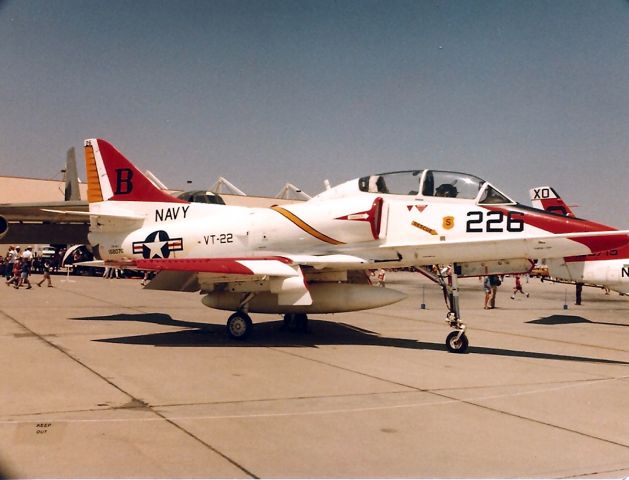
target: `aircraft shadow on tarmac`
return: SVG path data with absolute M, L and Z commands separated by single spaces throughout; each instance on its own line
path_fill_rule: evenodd
M 623 324 L 608 322 L 602 322 L 592 321 L 588 319 L 584 318 L 580 316 L 564 315 L 559 315 L 555 314 L 547 317 L 539 318 L 539 319 L 526 322 L 530 324 L 549 325 L 559 325 L 578 324 L 582 323 L 589 324 L 606 325 L 624 327 L 629 327 L 629 324 Z
M 94 340 L 100 342 L 133 345 L 151 345 L 157 347 L 225 347 L 239 348 L 262 347 L 303 347 L 316 348 L 322 345 L 354 345 L 377 346 L 436 351 L 447 351 L 443 343 L 420 342 L 414 339 L 383 337 L 375 332 L 342 323 L 310 319 L 308 333 L 290 331 L 284 328 L 284 321 L 256 322 L 252 334 L 246 341 L 239 341 L 228 338 L 223 325 L 210 324 L 177 320 L 166 314 L 156 313 L 143 313 L 141 314 L 123 314 L 74 318 L 71 320 L 143 322 L 184 328 L 183 330 Z M 505 349 L 474 346 L 469 346 L 468 354 L 489 355 L 571 361 L 629 365 L 629 362 L 607 359 Z

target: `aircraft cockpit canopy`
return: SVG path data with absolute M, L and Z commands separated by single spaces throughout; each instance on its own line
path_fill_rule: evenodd
M 212 192 L 206 191 L 187 191 L 181 193 L 177 195 L 177 198 L 193 203 L 199 203 L 212 204 L 225 205 L 224 199 L 219 195 Z
M 429 197 L 444 197 L 471 200 L 476 200 L 478 204 L 511 204 L 516 203 L 484 180 L 473 175 L 457 172 L 430 170 L 411 170 L 385 173 L 363 177 L 359 179 L 359 189 L 364 192 L 400 195 L 405 195 Z
M 359 189 L 364 192 L 406 195 L 417 195 L 422 172 L 422 170 L 417 170 L 413 171 L 403 171 L 386 173 L 359 178 Z

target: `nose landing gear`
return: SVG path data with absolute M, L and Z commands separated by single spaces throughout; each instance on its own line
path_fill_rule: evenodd
M 466 325 L 460 321 L 460 316 L 458 286 L 458 274 L 459 268 L 455 263 L 448 271 L 448 277 L 446 282 L 443 275 L 439 277 L 448 309 L 446 320 L 450 327 L 454 329 L 446 338 L 445 345 L 449 352 L 454 353 L 466 353 L 469 343 L 468 339 L 465 333 Z
M 458 288 L 458 274 L 461 268 L 456 264 L 443 268 L 438 268 L 436 274 L 424 268 L 417 269 L 425 276 L 441 286 L 448 311 L 446 318 L 446 322 L 453 330 L 446 338 L 445 345 L 448 351 L 452 353 L 464 353 L 468 350 L 469 341 L 465 334 L 466 326 L 460 319 Z
M 469 344 L 465 331 L 465 325 L 461 320 L 461 313 L 459 309 L 459 286 L 458 267 L 455 263 L 448 271 L 448 282 L 440 275 L 440 282 L 448 309 L 448 313 L 446 316 L 446 321 L 454 331 L 449 333 L 446 339 L 446 347 L 450 353 L 465 353 Z
M 465 330 L 466 326 L 458 319 L 452 320 L 448 319 L 446 323 L 449 323 L 450 327 L 456 329 L 449 333 L 446 339 L 445 345 L 449 352 L 454 353 L 466 353 L 469 343 L 467 336 L 465 334 Z

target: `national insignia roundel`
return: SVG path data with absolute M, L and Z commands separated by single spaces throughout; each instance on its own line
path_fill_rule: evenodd
M 183 242 L 182 238 L 170 238 L 167 232 L 163 230 L 159 230 L 149 234 L 144 241 L 133 242 L 133 254 L 142 254 L 142 257 L 146 259 L 159 258 L 169 258 L 171 252 L 182 251 L 183 249 Z

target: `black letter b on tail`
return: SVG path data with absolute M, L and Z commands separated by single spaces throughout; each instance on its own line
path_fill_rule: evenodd
M 116 188 L 114 194 L 128 194 L 132 192 L 133 188 L 132 182 L 133 172 L 130 168 L 122 168 L 120 169 L 116 169 Z

